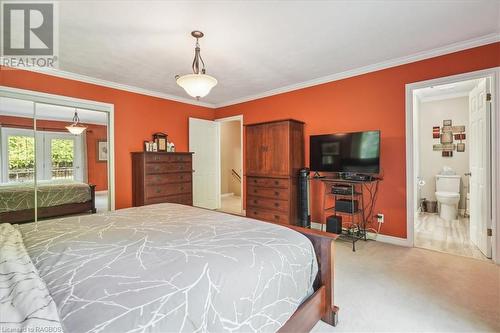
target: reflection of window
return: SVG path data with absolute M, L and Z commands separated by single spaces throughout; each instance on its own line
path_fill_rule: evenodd
M 361 159 L 371 159 L 379 157 L 379 133 L 375 131 L 371 131 L 369 132 L 364 132 L 362 133 L 360 149 L 360 153 L 359 155 Z
M 74 169 L 74 139 L 52 139 L 50 149 L 51 153 L 52 175 L 52 179 L 73 179 L 74 177 L 73 173 Z
M 14 135 L 8 137 L 7 142 L 8 146 L 7 150 L 8 154 L 8 181 L 18 181 L 20 182 L 34 179 L 34 166 L 35 162 L 34 145 L 34 138 L 30 136 Z
M 325 142 L 321 144 L 322 160 L 322 164 L 325 165 L 330 165 L 334 164 L 334 156 L 338 156 L 340 152 L 340 143 L 338 142 Z

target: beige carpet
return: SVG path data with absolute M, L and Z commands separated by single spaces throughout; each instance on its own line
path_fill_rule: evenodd
M 490 262 L 415 248 L 406 248 L 370 241 L 357 243 L 357 252 L 353 253 L 349 243 L 337 242 L 335 289 L 335 303 L 340 307 L 339 325 L 335 328 L 319 322 L 312 332 L 500 332 L 500 267 Z

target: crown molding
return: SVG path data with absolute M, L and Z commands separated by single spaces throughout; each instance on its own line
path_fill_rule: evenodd
M 182 103 L 211 108 L 215 108 L 215 105 L 211 103 L 197 101 L 189 98 L 186 98 L 173 95 L 150 90 L 128 85 L 100 79 L 91 77 L 84 75 L 64 71 L 56 69 L 26 68 L 19 68 L 19 69 L 33 72 L 82 82 L 106 87 L 125 91 L 145 95 Z
M 415 54 L 386 61 L 326 76 L 286 86 L 261 93 L 247 96 L 225 102 L 215 104 L 215 108 L 219 108 L 263 98 L 284 93 L 314 86 L 326 83 L 340 80 L 380 70 L 398 66 L 431 58 L 468 49 L 493 43 L 500 41 L 500 33 L 495 33 L 456 43 L 450 44 L 446 46 L 426 51 L 420 52 Z

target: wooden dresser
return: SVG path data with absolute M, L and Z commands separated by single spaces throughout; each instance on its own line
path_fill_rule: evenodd
M 132 176 L 133 206 L 140 206 L 158 203 L 176 203 L 188 205 L 192 205 L 192 153 L 184 153 L 178 152 L 174 153 L 158 152 L 132 152 Z
M 256 124 L 246 125 L 246 216 L 253 218 L 268 221 L 294 225 L 298 225 L 298 195 L 297 190 L 298 170 L 304 167 L 304 123 L 299 121 L 290 119 Z

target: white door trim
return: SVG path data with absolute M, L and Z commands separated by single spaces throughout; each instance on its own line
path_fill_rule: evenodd
M 406 241 L 407 245 L 413 247 L 414 243 L 415 193 L 416 188 L 415 183 L 416 176 L 415 172 L 415 168 L 414 129 L 413 94 L 414 90 L 436 85 L 448 84 L 466 80 L 478 79 L 487 77 L 491 79 L 492 104 L 491 121 L 491 149 L 492 153 L 491 164 L 491 199 L 493 204 L 491 206 L 492 211 L 491 213 L 493 234 L 492 243 L 492 258 L 495 263 L 500 264 L 500 238 L 498 234 L 500 230 L 500 209 L 497 204 L 500 197 L 500 154 L 498 154 L 500 147 L 500 103 L 497 102 L 500 95 L 500 66 L 488 69 L 466 73 L 424 81 L 406 84 L 406 106 L 405 110 L 406 120 L 406 192 L 407 200 L 406 204 L 407 214 L 407 236 Z
M 243 138 L 243 131 L 244 127 L 243 122 L 243 114 L 239 115 L 227 117 L 215 119 L 215 121 L 220 123 L 224 122 L 233 121 L 240 121 L 240 143 L 241 149 L 240 164 L 242 168 L 241 180 L 240 187 L 240 191 L 241 195 L 240 196 L 242 213 L 245 213 L 243 202 L 244 192 L 244 179 L 243 172 L 244 168 L 243 161 L 244 149 Z M 221 184 L 221 171 L 219 167 L 219 184 Z M 219 135 L 219 152 L 221 151 L 220 144 L 221 146 L 220 138 L 221 138 Z M 219 189 L 219 197 L 221 197 L 220 192 L 220 186 Z M 219 206 L 220 208 L 220 203 Z
M 96 111 L 106 112 L 108 116 L 107 132 L 109 141 L 108 146 L 109 151 L 108 158 L 108 187 L 110 210 L 115 210 L 115 193 L 114 140 L 114 105 L 112 104 L 89 100 L 75 98 L 66 96 L 51 94 L 28 90 L 13 88 L 4 86 L 0 86 L 0 97 L 6 97 L 31 101 L 37 103 L 51 104 L 55 105 L 64 106 L 81 109 L 86 109 Z

